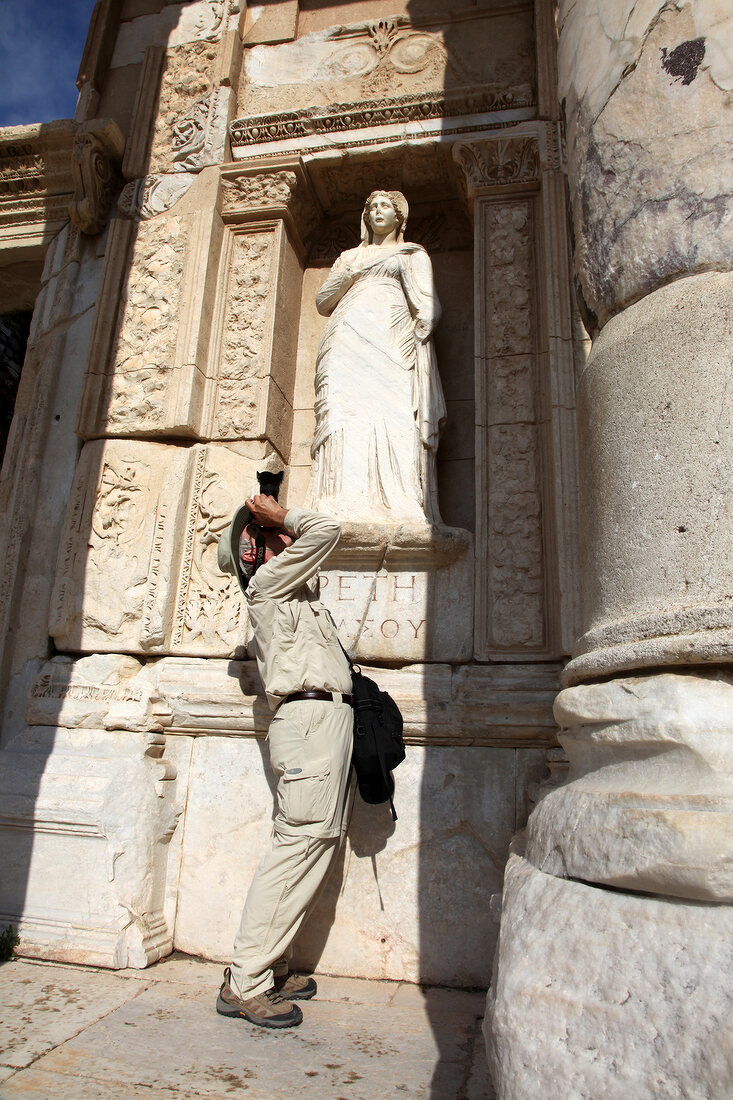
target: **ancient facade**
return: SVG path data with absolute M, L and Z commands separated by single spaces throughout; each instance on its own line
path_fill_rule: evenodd
M 272 825 L 272 780 L 265 762 L 269 714 L 248 649 L 249 625 L 233 579 L 217 570 L 217 540 L 262 469 L 285 470 L 284 501 L 300 505 L 311 491 L 316 359 L 325 323 L 314 302 L 336 256 L 357 245 L 363 200 L 375 187 L 404 192 L 410 207 L 406 238 L 428 250 L 444 316 L 432 335 L 447 414 L 437 453 L 437 509 L 422 522 L 344 520 L 342 540 L 320 582 L 345 644 L 396 698 L 405 716 L 408 757 L 397 775 L 398 818 L 358 802 L 343 857 L 298 945 L 298 961 L 333 973 L 487 987 L 501 927 L 485 1030 L 499 1096 L 720 1096 L 730 1069 L 731 968 L 731 616 L 729 368 L 730 348 L 730 19 L 716 2 L 444 2 L 429 0 L 277 0 L 247 7 L 236 0 L 99 0 L 81 64 L 76 119 L 0 131 L 0 252 L 3 324 L 28 342 L 0 481 L 3 732 L 0 753 L 1 920 L 16 923 L 27 956 L 142 968 L 174 949 L 226 960 L 248 883 Z

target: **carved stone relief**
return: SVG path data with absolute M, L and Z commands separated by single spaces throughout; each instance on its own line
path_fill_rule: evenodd
M 192 226 L 190 218 L 173 216 L 162 221 L 143 223 L 139 227 L 133 258 L 123 291 L 116 340 L 113 350 L 111 388 L 107 413 L 108 428 L 115 431 L 160 429 L 165 426 L 172 390 L 184 268 Z
M 48 239 L 68 217 L 68 206 L 73 190 L 70 161 L 75 129 L 74 123 L 69 120 L 47 124 L 8 128 L 4 135 L 0 133 L 0 235 L 4 228 L 25 225 L 32 234 L 31 223 L 39 223 L 38 232 L 41 239 Z
M 533 290 L 534 241 L 531 200 L 482 203 L 477 222 L 485 273 L 481 296 L 479 327 L 482 342 L 477 399 L 478 423 L 482 425 L 477 437 L 477 469 L 479 508 L 486 511 L 479 524 L 477 635 L 482 653 L 502 650 L 541 649 L 546 644 L 540 446 L 536 395 L 536 323 Z
M 536 182 L 539 178 L 540 164 L 537 140 L 533 135 L 456 145 L 454 149 L 454 158 L 464 171 L 469 193 L 474 193 L 483 188 Z
M 261 134 L 253 140 L 270 140 L 277 136 L 288 136 L 287 126 L 303 119 L 308 133 L 337 128 L 353 129 L 360 125 L 358 115 L 380 99 L 379 110 L 416 103 L 418 117 L 437 117 L 446 110 L 445 102 L 437 106 L 430 97 L 446 92 L 450 103 L 455 91 L 489 96 L 485 110 L 534 102 L 531 26 L 525 15 L 481 15 L 455 22 L 447 33 L 444 27 L 413 26 L 407 18 L 397 16 L 336 27 L 304 35 L 292 42 L 277 46 L 259 46 L 245 52 L 245 78 L 241 85 L 240 110 L 247 124 L 256 118 Z M 316 111 L 307 125 L 308 111 L 299 111 L 305 86 Z M 488 31 L 500 46 L 490 52 L 478 46 Z M 344 112 L 332 104 L 348 105 L 350 118 L 338 120 Z M 285 124 L 279 134 L 267 127 Z M 463 106 L 447 113 L 469 113 Z M 370 125 L 385 119 L 375 118 L 362 124 Z M 485 20 L 492 19 L 490 30 Z
M 71 168 L 75 191 L 69 207 L 69 214 L 72 221 L 83 232 L 89 234 L 99 233 L 105 225 L 109 208 L 117 185 L 119 167 L 124 147 L 124 138 L 116 123 L 111 120 L 97 120 L 82 124 L 77 130 L 72 151 Z
M 260 415 L 261 399 L 260 388 L 268 373 L 269 334 L 267 325 L 272 307 L 271 295 L 275 277 L 273 262 L 275 257 L 274 238 L 271 231 L 234 234 L 223 334 L 219 365 L 219 378 L 216 395 L 216 416 L 217 434 L 225 438 L 251 437 L 257 434 Z
M 150 173 L 170 171 L 192 171 L 223 159 L 229 89 L 216 87 L 214 81 L 219 51 L 217 43 L 204 40 L 190 43 L 168 51 L 165 58 L 160 88 L 158 107 L 149 160 Z
M 359 77 L 364 95 L 382 94 L 403 75 L 419 75 L 430 84 L 442 79 L 449 68 L 457 82 L 468 85 L 480 83 L 480 76 L 465 66 L 444 44 L 440 35 L 417 32 L 402 26 L 398 18 L 375 20 L 366 24 L 365 34 L 336 49 L 317 72 L 317 80 L 335 80 Z
M 50 627 L 59 650 L 109 652 L 194 654 L 228 656 L 244 643 L 246 617 L 235 582 L 217 569 L 216 552 L 218 538 L 265 459 L 264 447 L 252 444 L 250 451 L 215 444 L 185 448 L 138 441 L 99 440 L 86 444 L 77 469 L 60 550 Z
M 249 220 L 256 214 L 262 214 L 270 211 L 276 216 L 286 214 L 301 241 L 306 240 L 321 216 L 312 189 L 300 165 L 275 169 L 271 168 L 263 172 L 230 175 L 222 180 L 222 217 L 230 221 Z
M 123 216 L 140 221 L 149 219 L 170 209 L 187 191 L 196 179 L 196 175 L 192 173 L 172 173 L 146 176 L 128 183 L 123 189 L 119 197 L 117 205 Z

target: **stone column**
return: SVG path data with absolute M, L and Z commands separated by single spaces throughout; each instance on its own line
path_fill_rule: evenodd
M 731 354 L 732 233 L 730 95 L 733 73 L 725 58 L 733 22 L 712 5 L 581 1 L 559 4 L 559 94 L 565 105 L 576 288 L 593 347 L 578 382 L 583 620 L 555 709 L 571 767 L 569 784 L 547 795 L 530 818 L 524 852 L 519 843 L 506 872 L 500 947 L 487 1027 L 500 1096 L 721 1096 L 730 1080 L 733 859 L 733 621 Z

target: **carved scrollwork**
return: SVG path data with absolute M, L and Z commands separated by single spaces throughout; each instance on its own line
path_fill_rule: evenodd
M 124 187 L 118 199 L 117 206 L 123 216 L 140 221 L 149 219 L 170 209 L 186 192 L 197 177 L 191 173 L 149 175 L 137 180 L 133 180 Z
M 76 133 L 72 150 L 71 170 L 74 187 L 74 196 L 69 205 L 69 215 L 73 223 L 85 234 L 98 234 L 105 225 L 109 208 L 118 180 L 118 171 L 124 147 L 124 139 L 116 123 L 111 120 L 94 120 L 79 127 Z
M 523 136 L 462 144 L 457 145 L 453 151 L 454 159 L 464 171 L 470 193 L 486 188 L 536 182 L 539 178 L 540 162 L 538 145 L 535 137 Z
M 178 119 L 173 125 L 171 146 L 174 172 L 196 171 L 207 165 L 216 163 L 222 158 L 226 108 L 225 91 L 219 88 L 196 100 L 188 112 Z

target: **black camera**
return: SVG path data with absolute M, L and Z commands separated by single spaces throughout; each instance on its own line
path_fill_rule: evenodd
M 257 472 L 257 477 L 259 484 L 259 493 L 263 495 L 268 495 L 272 497 L 278 502 L 280 488 L 284 475 L 284 470 L 278 473 L 274 473 L 267 471 Z

